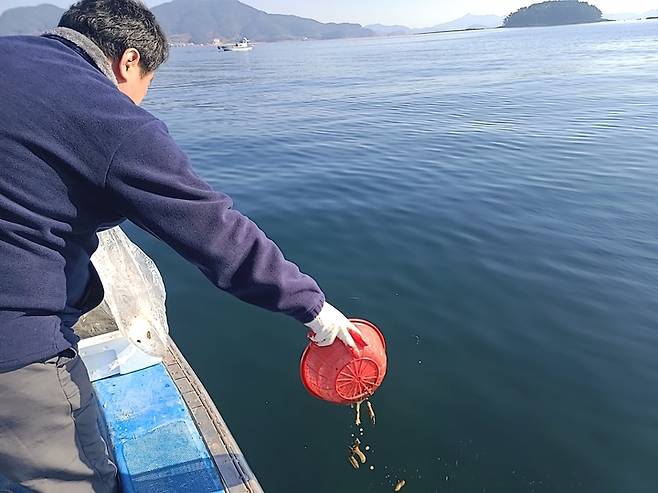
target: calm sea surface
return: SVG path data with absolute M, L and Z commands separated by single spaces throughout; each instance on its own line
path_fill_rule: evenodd
M 218 291 L 173 252 L 142 233 L 131 232 L 162 268 L 169 292 L 168 306 L 173 335 L 215 399 L 266 492 L 386 492 L 398 478 L 407 480 L 406 492 L 657 492 L 658 483 L 658 22 L 646 22 L 443 34 L 400 38 L 263 44 L 250 53 L 222 53 L 210 48 L 177 48 L 157 78 L 144 107 L 163 119 L 205 180 L 234 198 L 237 208 L 254 219 L 304 271 L 316 277 L 332 302 L 346 313 L 370 319 L 383 328 L 389 344 L 389 375 L 374 400 L 378 414 L 377 428 L 364 427 L 372 469 L 352 470 L 345 451 L 354 431 L 352 411 L 319 402 L 306 395 L 298 377 L 298 361 L 306 342 L 304 327 L 291 320 L 247 306 Z

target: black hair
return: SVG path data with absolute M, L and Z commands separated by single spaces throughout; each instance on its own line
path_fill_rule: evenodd
M 106 56 L 113 60 L 119 60 L 128 48 L 134 48 L 141 54 L 140 65 L 143 72 L 148 73 L 155 70 L 167 59 L 169 52 L 167 40 L 163 31 L 152 12 L 138 0 L 81 0 L 70 7 L 60 19 L 59 26 L 72 29 L 86 36 L 96 43 Z

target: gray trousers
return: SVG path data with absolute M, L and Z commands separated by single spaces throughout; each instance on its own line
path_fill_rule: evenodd
M 50 493 L 117 493 L 119 489 L 117 479 L 117 469 L 110 459 L 106 445 L 101 436 L 97 420 L 98 407 L 86 367 L 75 350 L 70 349 L 47 361 L 36 363 L 12 372 L 0 374 L 0 492 L 22 493 L 27 492 Z

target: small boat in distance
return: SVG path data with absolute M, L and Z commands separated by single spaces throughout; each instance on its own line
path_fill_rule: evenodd
M 254 47 L 253 43 L 244 36 L 241 41 L 233 44 L 224 44 L 217 47 L 221 51 L 251 51 Z

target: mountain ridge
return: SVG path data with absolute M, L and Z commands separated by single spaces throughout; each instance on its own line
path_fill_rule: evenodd
M 20 35 L 41 33 L 56 26 L 65 10 L 59 7 L 49 4 L 41 4 L 41 5 L 29 7 L 17 7 L 7 10 L 0 15 L 0 35 L 7 34 L 16 34 Z
M 174 0 L 167 3 L 156 6 L 152 10 L 167 33 L 181 37 L 187 36 L 189 41 L 197 43 L 208 42 L 215 38 L 234 39 L 245 36 L 256 41 L 277 41 L 309 38 L 314 39 L 329 39 L 349 37 L 372 37 L 374 33 L 358 24 L 344 23 L 324 23 L 311 19 L 290 15 L 267 13 L 236 0 Z
M 213 39 L 233 40 L 245 36 L 257 41 L 276 41 L 302 39 L 329 39 L 353 37 L 404 35 L 475 28 L 490 28 L 502 26 L 504 20 L 501 16 L 468 14 L 457 19 L 425 28 L 416 29 L 401 25 L 370 24 L 364 27 L 354 23 L 322 23 L 318 21 L 293 15 L 267 13 L 236 0 L 175 0 L 152 7 L 153 11 L 172 41 L 181 42 L 210 43 Z M 52 4 L 44 3 L 36 6 L 11 8 L 0 13 L 0 35 L 15 34 L 38 34 L 55 26 L 65 10 Z M 640 14 L 630 13 L 610 14 L 603 17 L 614 20 L 638 19 L 658 15 L 658 10 L 651 10 Z
M 327 39 L 374 36 L 376 34 L 358 24 L 344 23 L 322 23 L 315 20 L 289 15 L 268 13 L 245 4 L 237 0 L 174 0 L 151 9 L 167 34 L 173 40 L 200 43 L 207 43 L 216 38 L 233 40 L 245 36 L 257 41 L 276 41 L 300 39 Z M 42 4 L 37 6 L 12 8 L 0 14 L 0 35 L 19 34 L 38 34 L 57 25 L 60 17 L 65 10 L 50 4 Z

